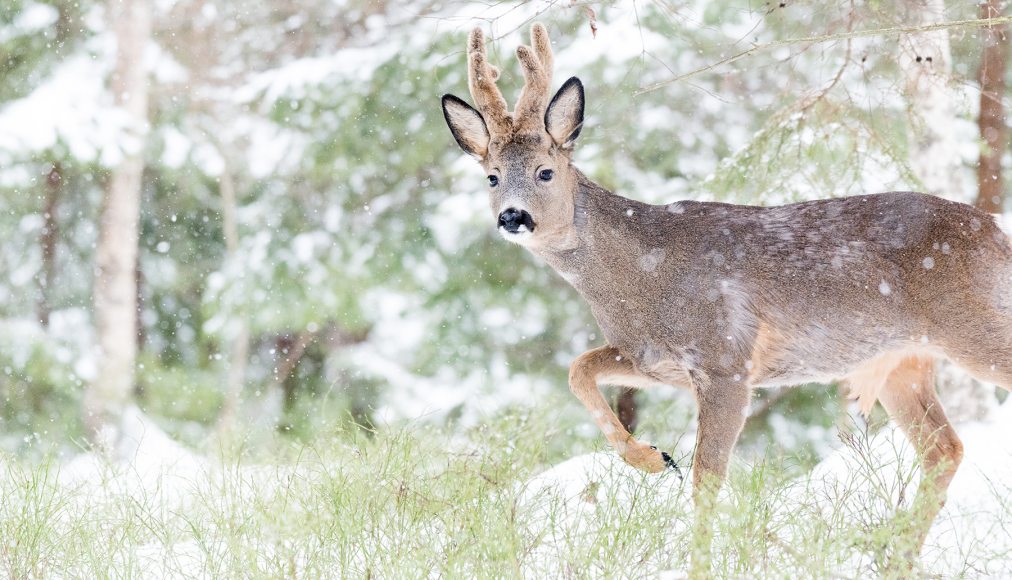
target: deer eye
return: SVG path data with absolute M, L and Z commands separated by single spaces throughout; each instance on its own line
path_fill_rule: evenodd
M 493 175 L 489 175 L 488 177 L 488 181 L 491 187 L 496 187 L 498 184 L 499 180 L 497 176 Z
M 553 178 L 554 172 L 550 169 L 544 169 L 539 172 L 538 177 L 541 181 L 549 181 Z

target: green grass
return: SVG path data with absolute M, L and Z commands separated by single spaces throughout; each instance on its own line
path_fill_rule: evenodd
M 270 446 L 237 451 L 212 470 L 212 478 L 185 480 L 180 497 L 159 503 L 157 487 L 148 486 L 143 493 L 125 494 L 114 490 L 123 475 L 109 469 L 104 493 L 58 483 L 59 466 L 53 461 L 37 463 L 0 454 L 0 578 L 130 578 L 164 574 L 176 577 L 257 578 L 371 577 L 388 578 L 449 577 L 640 577 L 687 568 L 692 513 L 689 486 L 670 475 L 659 477 L 613 469 L 599 481 L 589 481 L 576 501 L 550 489 L 536 494 L 527 483 L 537 474 L 566 459 L 596 448 L 600 444 L 547 406 L 503 415 L 482 426 L 463 430 L 408 423 L 371 432 L 355 428 L 336 429 L 307 443 L 278 439 Z M 889 566 L 899 546 L 896 541 L 912 524 L 908 511 L 910 479 L 904 476 L 895 484 L 874 484 L 889 467 L 871 462 L 827 495 L 824 489 L 806 489 L 796 459 L 773 454 L 748 464 L 736 461 L 715 519 L 714 572 L 719 578 L 905 576 Z M 957 572 L 972 576 L 994 555 L 978 547 Z M 862 458 L 860 435 L 848 442 Z

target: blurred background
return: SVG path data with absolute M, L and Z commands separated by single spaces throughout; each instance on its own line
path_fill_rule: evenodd
M 200 448 L 210 435 L 239 430 L 255 436 L 307 438 L 345 424 L 372 428 L 407 420 L 467 429 L 504 413 L 552 402 L 590 437 L 597 437 L 580 404 L 567 398 L 567 365 L 580 352 L 603 343 L 586 305 L 551 269 L 496 234 L 480 167 L 458 149 L 443 121 L 438 98 L 450 92 L 469 100 L 464 63 L 465 34 L 475 25 L 491 32 L 491 58 L 503 69 L 502 89 L 511 101 L 522 83 L 513 51 L 535 18 L 548 24 L 556 56 L 555 86 L 577 74 L 587 89 L 587 119 L 574 162 L 600 184 L 628 197 L 658 204 L 684 198 L 765 204 L 902 189 L 927 191 L 1001 212 L 1009 209 L 1001 176 L 1011 165 L 1007 128 L 1008 25 L 982 27 L 975 19 L 1009 13 L 1005 2 L 879 1 L 586 1 L 466 2 L 163 0 L 4 0 L 0 19 L 0 449 L 26 456 L 70 452 L 112 434 L 125 410 L 135 405 L 177 440 Z M 821 453 L 849 408 L 833 386 L 760 393 L 744 446 L 760 450 L 771 438 L 786 448 Z M 687 426 L 694 410 L 690 396 L 658 390 L 623 399 L 626 421 L 648 416 L 654 425 Z M 971 415 L 994 403 L 993 389 L 953 390 Z

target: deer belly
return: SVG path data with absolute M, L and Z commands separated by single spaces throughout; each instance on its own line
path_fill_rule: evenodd
M 755 387 L 762 388 L 772 388 L 788 386 L 794 386 L 809 383 L 832 383 L 844 374 L 837 372 L 827 372 L 798 365 L 784 365 L 764 368 L 750 375 L 750 384 Z
M 750 382 L 753 386 L 764 387 L 788 386 L 814 382 L 823 383 L 833 382 L 847 375 L 863 363 L 885 353 L 904 346 L 904 338 L 875 332 L 864 334 L 840 329 L 830 330 L 823 326 L 809 328 L 797 333 L 786 333 L 761 324 L 750 357 L 746 364 Z

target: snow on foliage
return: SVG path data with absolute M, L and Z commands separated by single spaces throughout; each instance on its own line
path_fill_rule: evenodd
M 7 166 L 22 158 L 40 154 L 61 144 L 66 147 L 72 156 L 85 162 L 100 162 L 106 165 L 116 164 L 121 157 L 121 151 L 127 132 L 125 116 L 113 106 L 103 81 L 109 70 L 107 61 L 84 55 L 72 57 L 61 63 L 47 80 L 24 98 L 0 106 L 0 165 Z

